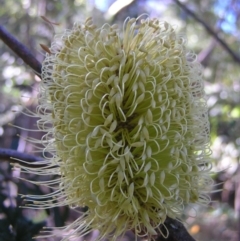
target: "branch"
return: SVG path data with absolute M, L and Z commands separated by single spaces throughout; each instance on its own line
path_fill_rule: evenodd
M 44 161 L 44 159 L 43 158 L 32 155 L 25 153 L 20 152 L 15 150 L 3 148 L 0 148 L 0 160 L 5 160 L 14 162 L 18 163 L 23 164 L 20 160 L 22 160 L 26 162 L 29 162 L 29 165 L 31 165 L 31 163 L 40 163 Z M 24 165 L 27 165 L 25 162 Z
M 105 19 L 109 20 L 112 19 L 112 23 L 115 18 L 118 13 L 119 15 L 119 11 L 120 12 L 127 7 L 134 2 L 134 0 L 122 1 L 116 0 L 118 1 L 114 1 L 110 6 L 105 14 Z
M 174 219 L 167 217 L 167 218 L 164 224 L 168 230 L 169 232 L 169 236 L 166 238 L 165 238 L 161 235 L 160 235 L 154 240 L 159 241 L 195 241 L 195 240 L 188 232 L 182 223 Z M 166 232 L 163 227 L 161 232 L 165 233 Z
M 206 67 L 207 64 L 211 55 L 212 54 L 214 49 L 217 44 L 217 42 L 215 38 L 212 38 L 210 43 L 209 46 L 202 50 L 198 55 L 198 60 L 202 65 Z
M 178 0 L 174 0 L 175 3 L 187 13 L 204 27 L 208 33 L 214 37 L 223 48 L 227 51 L 234 61 L 238 62 L 240 65 L 240 56 L 235 53 L 228 45 L 225 41 L 218 36 L 218 33 L 217 33 L 206 23 L 196 15 L 193 11 L 188 8 Z
M 13 36 L 2 26 L 0 24 L 0 39 L 15 53 L 28 65 L 36 72 L 36 74 L 40 76 L 41 74 L 41 69 L 42 67 L 40 62 L 35 58 L 31 52 L 26 46 L 21 43 Z

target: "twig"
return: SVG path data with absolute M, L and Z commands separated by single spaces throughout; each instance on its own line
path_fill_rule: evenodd
M 18 160 L 22 160 L 26 162 L 29 162 L 29 164 L 34 163 L 40 163 L 44 161 L 44 159 L 43 158 L 32 155 L 25 153 L 19 152 L 11 149 L 1 148 L 0 149 L 0 160 L 5 160 L 19 163 L 23 164 Z M 27 165 L 25 162 L 24 165 Z
M 210 43 L 209 46 L 202 50 L 198 55 L 198 61 L 204 66 L 206 66 L 208 61 L 209 61 L 209 59 L 211 55 L 212 54 L 214 49 L 217 44 L 217 42 L 215 38 L 212 38 Z
M 16 117 L 17 116 L 20 114 L 23 108 L 23 106 L 18 105 L 14 105 L 16 106 L 13 106 L 8 110 L 4 113 L 1 113 L 0 116 L 0 126 L 3 126 L 13 121 Z M 18 111 L 14 111 L 15 108 Z
M 175 3 L 192 17 L 204 27 L 208 33 L 214 37 L 219 43 L 229 54 L 232 58 L 234 60 L 240 64 L 240 56 L 235 53 L 228 45 L 225 41 L 218 36 L 218 33 L 217 33 L 205 22 L 200 18 L 191 10 L 183 4 L 178 0 L 174 0 Z
M 235 194 L 234 207 L 235 211 L 238 215 L 238 239 L 236 240 L 240 241 L 240 164 L 238 164 L 238 169 L 235 177 L 236 177 L 235 185 L 236 189 Z
M 162 236 L 161 235 L 156 238 L 156 241 L 195 241 L 195 240 L 188 232 L 182 223 L 174 219 L 167 217 L 167 218 L 164 224 L 168 230 L 169 231 L 169 235 L 166 239 Z M 164 228 L 162 228 L 162 232 L 164 232 Z
M 15 53 L 28 65 L 36 72 L 36 74 L 40 76 L 41 74 L 41 63 L 37 60 L 26 46 L 21 43 L 13 36 L 2 26 L 0 24 L 0 39 Z

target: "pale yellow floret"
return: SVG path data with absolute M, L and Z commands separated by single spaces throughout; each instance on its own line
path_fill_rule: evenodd
M 61 176 L 59 180 L 42 183 L 48 186 L 59 184 L 55 192 L 42 197 L 26 196 L 37 201 L 29 204 L 34 208 L 44 208 L 62 205 L 69 205 L 74 208 L 88 206 L 88 211 L 71 224 L 65 227 L 65 231 L 74 230 L 62 240 L 68 240 L 72 235 L 81 236 L 94 229 L 100 230 L 99 240 L 105 236 L 113 240 L 131 229 L 138 236 L 154 237 L 157 228 L 164 223 L 166 217 L 179 218 L 186 204 L 191 203 L 200 203 L 207 204 L 209 200 L 206 191 L 212 181 L 209 176 L 210 167 L 209 158 L 209 127 L 207 109 L 200 66 L 192 53 L 188 53 L 185 47 L 185 39 L 177 35 L 173 27 L 167 23 L 154 19 L 137 19 L 127 19 L 124 23 L 123 32 L 115 25 L 111 26 L 107 24 L 98 29 L 89 18 L 84 24 L 75 24 L 72 30 L 68 30 L 62 35 L 56 37 L 50 50 L 52 54 L 48 54 L 43 62 L 42 79 L 39 95 L 39 105 L 37 111 L 39 117 L 38 128 L 47 132 L 42 141 L 46 150 L 53 154 L 53 158 L 48 160 L 48 168 L 24 168 L 26 172 L 44 175 L 56 174 Z M 54 200 L 46 200 L 47 196 Z

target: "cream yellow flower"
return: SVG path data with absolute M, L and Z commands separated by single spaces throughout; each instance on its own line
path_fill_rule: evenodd
M 41 142 L 46 146 L 44 151 L 52 153 L 53 157 L 46 160 L 47 168 L 23 168 L 28 172 L 43 175 L 59 175 L 60 179 L 39 183 L 55 187 L 55 192 L 43 197 L 29 195 L 27 198 L 37 200 L 29 204 L 34 208 L 46 208 L 68 204 L 71 208 L 88 206 L 88 211 L 71 224 L 64 228 L 67 234 L 63 241 L 73 236 L 82 236 L 94 229 L 98 229 L 100 233 L 98 241 L 105 237 L 114 240 L 131 229 L 137 236 L 153 237 L 168 215 L 172 218 L 179 218 L 183 212 L 184 206 L 190 203 L 208 203 L 207 190 L 212 181 L 209 175 L 211 167 L 209 160 L 209 125 L 200 64 L 195 59 L 195 55 L 187 51 L 185 47 L 186 42 L 184 38 L 177 35 L 173 27 L 167 23 L 154 19 L 126 19 L 122 29 L 106 24 L 100 28 L 95 27 L 89 17 L 84 24 L 75 24 L 72 30 L 66 30 L 63 34 L 56 37 L 43 63 L 42 76 L 37 113 L 40 118 L 37 126 L 46 133 Z

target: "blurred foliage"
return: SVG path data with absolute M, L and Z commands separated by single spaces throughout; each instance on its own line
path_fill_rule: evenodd
M 239 166 L 240 136 L 240 64 L 233 61 L 231 57 L 205 30 L 203 26 L 190 17 L 172 1 L 168 0 L 159 1 L 155 0 L 135 0 L 119 9 L 114 8 L 114 0 L 74 0 L 70 1 L 60 0 L 0 0 L 0 24 L 4 26 L 16 37 L 29 48 L 39 61 L 43 61 L 44 53 L 39 44 L 49 46 L 54 35 L 66 28 L 70 28 L 75 21 L 82 21 L 89 16 L 93 16 L 95 22 L 100 25 L 105 22 L 115 23 L 122 22 L 128 16 L 135 17 L 143 13 L 147 13 L 152 17 L 156 17 L 169 22 L 176 26 L 179 32 L 188 38 L 188 47 L 194 51 L 204 66 L 203 71 L 208 102 L 211 127 L 213 168 L 215 172 L 213 175 L 217 185 L 216 189 L 223 190 L 212 195 L 214 200 L 212 207 L 199 210 L 199 218 L 194 219 L 188 218 L 190 232 L 200 240 L 227 240 L 231 241 L 238 240 L 237 231 L 237 225 L 240 209 Z M 35 120 L 19 114 L 22 108 L 18 103 L 32 110 L 37 106 L 37 88 L 40 80 L 29 67 L 25 66 L 22 60 L 18 57 L 0 41 L 0 141 L 1 147 L 11 148 L 23 152 L 36 153 L 36 147 L 26 141 L 27 137 L 41 138 L 41 133 L 36 133 L 8 126 L 7 123 L 12 122 L 16 125 L 32 129 L 36 128 Z M 74 220 L 77 214 L 67 208 L 56 208 L 52 210 L 38 211 L 27 211 L 18 207 L 22 201 L 17 197 L 16 193 L 23 193 L 41 194 L 49 191 L 12 178 L 20 176 L 20 172 L 12 172 L 8 162 L 1 160 L 0 167 L 0 241 L 21 240 L 27 241 L 39 231 L 46 221 L 49 226 L 61 226 L 66 221 Z M 187 0 L 183 3 L 194 12 L 218 33 L 221 38 L 237 53 L 239 53 L 240 27 L 240 2 L 236 0 Z M 44 16 L 50 20 L 60 24 L 56 28 L 39 17 Z M 216 232 L 212 231 L 216 226 L 218 230 L 225 230 Z M 211 222 L 206 225 L 206 219 Z M 8 193 L 14 192 L 13 197 Z

